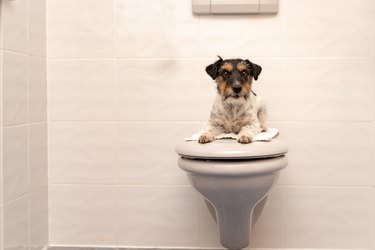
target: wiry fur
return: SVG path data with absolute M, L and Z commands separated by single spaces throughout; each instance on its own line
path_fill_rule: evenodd
M 248 60 L 236 59 L 224 60 L 219 57 L 220 59 L 213 64 L 207 66 L 206 71 L 217 83 L 218 94 L 215 100 L 208 123 L 199 139 L 199 143 L 207 143 L 213 141 L 218 134 L 225 133 L 235 133 L 239 135 L 239 143 L 251 143 L 255 135 L 262 131 L 266 131 L 265 120 L 266 122 L 267 112 L 265 104 L 260 97 L 254 94 L 251 89 L 252 79 L 257 79 L 261 71 L 261 66 L 252 63 Z

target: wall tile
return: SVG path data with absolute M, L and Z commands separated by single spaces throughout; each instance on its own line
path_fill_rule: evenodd
M 47 194 L 47 153 L 46 142 L 47 136 L 46 125 L 37 133 L 34 126 L 29 126 L 29 122 L 35 122 L 46 121 L 46 59 L 34 57 L 35 56 L 46 56 L 46 33 L 45 29 L 46 19 L 45 0 L 18 0 L 14 1 L 0 1 L 1 45 L 0 68 L 1 76 L 0 85 L 1 93 L 1 124 L 0 149 L 2 158 L 0 163 L 3 183 L 0 183 L 1 196 L 0 219 L 0 249 L 9 250 L 44 250 L 48 244 L 48 203 L 46 195 L 42 200 L 35 190 L 31 191 L 31 186 L 37 182 L 40 190 Z M 30 172 L 35 170 L 34 166 L 38 163 L 39 158 L 34 156 L 38 153 L 44 154 L 44 172 Z M 42 174 L 44 178 L 44 186 L 39 183 L 42 179 L 33 178 Z M 38 146 L 44 143 L 44 151 Z M 38 100 L 44 98 L 43 106 Z M 45 237 L 41 241 L 41 235 Z M 44 210 L 38 209 L 43 206 Z
M 29 80 L 29 122 L 42 122 L 47 120 L 47 70 L 46 59 L 44 58 L 29 56 L 28 59 L 28 66 L 29 72 L 28 76 Z
M 36 187 L 30 194 L 30 250 L 42 250 L 49 246 L 48 239 L 48 233 L 49 235 L 48 226 L 48 192 L 47 185 Z
M 117 212 L 116 216 L 118 225 L 117 238 L 118 240 L 117 245 L 124 246 L 175 246 L 195 246 L 198 242 L 198 203 L 197 198 L 193 190 L 189 187 L 184 187 L 142 186 L 126 186 L 122 187 L 117 187 L 117 202 L 116 206 Z
M 118 0 L 116 8 L 116 25 L 116 38 L 117 56 L 122 57 L 199 57 L 203 55 L 200 53 L 199 32 L 199 18 L 191 13 L 191 0 L 176 1 L 172 0 L 161 1 L 143 0 Z
M 375 84 L 375 69 L 374 71 L 375 67 L 375 54 L 374 57 L 372 59 L 372 65 L 371 63 L 372 71 L 371 69 L 372 73 L 372 83 L 373 83 L 372 87 L 372 91 L 373 95 L 372 98 L 373 102 L 372 103 L 373 117 L 373 121 L 375 121 L 375 86 L 374 88 Z M 375 42 L 375 33 L 374 35 L 374 44 Z
M 22 198 L 14 200 L 6 204 L 4 208 L 4 250 L 28 250 L 28 244 L 29 240 L 28 231 L 29 227 L 28 220 L 29 222 L 28 209 L 28 196 L 23 196 Z
M 374 163 L 375 161 L 375 120 L 373 123 L 372 121 L 372 125 L 371 138 L 371 162 Z M 375 168 L 373 167 L 371 167 L 371 184 L 374 185 L 375 181 Z M 374 225 L 375 227 L 375 224 Z M 375 242 L 374 243 L 375 245 Z
M 167 123 L 163 124 L 155 123 L 142 124 L 136 123 L 134 124 L 118 124 L 117 158 L 116 169 L 117 183 L 126 184 L 139 184 L 148 185 L 152 184 L 175 185 L 189 185 L 186 173 L 179 169 L 177 162 L 178 157 L 175 151 L 175 147 L 182 141 L 184 137 L 188 137 L 201 130 L 203 124 L 185 124 Z
M 118 104 L 117 111 L 119 120 L 132 121 L 207 121 L 209 116 L 213 101 L 216 95 L 216 85 L 204 70 L 206 66 L 213 62 L 215 59 L 209 61 L 201 60 L 164 60 L 119 60 L 117 66 L 117 88 Z
M 38 124 L 29 126 L 29 167 L 30 171 L 29 175 L 30 189 L 45 187 L 46 188 L 48 184 L 48 172 L 47 149 L 47 124 Z
M 285 248 L 285 238 L 286 234 L 285 229 L 284 200 L 284 195 L 281 187 L 277 187 L 271 191 L 269 197 L 263 210 L 255 225 L 253 226 L 250 244 L 247 249 L 263 249 L 261 248 L 270 249 L 269 246 L 275 246 L 273 249 Z M 200 212 L 200 240 L 199 247 L 221 248 L 217 224 L 211 215 L 207 207 L 203 198 L 197 193 L 200 202 L 199 206 Z
M 346 0 L 340 1 L 334 4 L 329 4 L 323 0 L 314 1 L 306 0 L 287 0 L 287 53 L 291 56 L 369 56 L 371 48 L 371 33 L 368 28 L 371 24 L 372 18 L 374 11 L 374 5 L 372 0 L 364 0 L 354 1 Z
M 25 194 L 28 192 L 28 147 L 27 149 L 28 141 L 28 135 L 27 126 L 22 126 L 16 127 L 3 128 L 3 169 L 4 201 L 6 202 L 12 200 Z
M 287 135 L 287 143 L 289 147 L 288 157 L 289 161 L 287 169 L 286 183 L 290 185 L 346 185 L 350 186 L 361 185 L 368 185 L 371 180 L 370 174 L 373 164 L 371 160 L 371 136 L 371 123 L 297 123 L 286 125 Z
M 46 56 L 46 38 L 47 40 L 46 33 L 46 0 L 29 0 L 28 9 L 28 41 L 29 45 L 28 47 L 29 51 L 28 52 L 33 55 Z
M 203 69 L 216 60 L 215 56 L 248 58 L 263 67 L 263 73 L 253 86 L 255 92 L 264 98 L 269 108 L 269 126 L 279 128 L 283 139 L 289 145 L 289 165 L 284 171 L 253 231 L 252 248 L 286 248 L 365 249 L 374 248 L 371 238 L 375 229 L 371 227 L 373 191 L 369 186 L 374 184 L 375 116 L 373 77 L 375 42 L 373 27 L 375 2 L 371 0 L 343 1 L 331 4 L 325 1 L 295 0 L 281 1 L 278 15 L 256 16 L 205 16 L 191 14 L 191 0 L 92 0 L 54 0 L 49 2 L 48 38 L 49 46 L 49 115 L 50 227 L 51 245 L 78 245 L 187 248 L 192 247 L 220 248 L 216 226 L 198 194 L 190 188 L 185 173 L 178 169 L 174 148 L 180 139 L 198 131 L 207 120 L 216 94 L 216 85 Z M 37 223 L 38 215 L 44 209 L 45 193 L 35 187 L 31 196 L 30 210 L 31 220 L 31 247 L 39 250 L 45 240 L 42 229 Z M 30 181 L 44 178 L 33 166 L 42 166 L 44 124 L 30 126 Z M 34 45 L 41 42 L 36 34 L 36 40 L 30 41 L 30 54 Z M 40 32 L 41 19 L 35 19 L 35 31 Z M 35 108 L 30 104 L 30 118 Z M 33 95 L 30 88 L 30 103 Z
M 199 246 L 202 247 L 218 248 L 222 248 L 221 244 L 220 243 L 219 235 L 218 226 L 216 222 L 212 217 L 207 206 L 203 197 L 196 191 L 195 191 L 197 198 L 198 196 L 199 204 L 199 230 L 200 234 L 199 239 Z
M 3 96 L 3 65 L 1 65 L 0 68 L 0 86 L 1 84 L 0 93 L 1 98 L 0 102 L 1 106 L 0 111 L 0 117 L 3 117 L 3 109 L 2 105 L 3 101 L 2 101 L 4 97 Z M 2 49 L 0 49 L 0 62 L 3 63 L 3 56 Z M 2 129 L 3 123 L 3 119 L 4 118 L 0 119 L 0 126 Z M 0 14 L 1 12 L 1 3 L 0 5 Z M 1 32 L 1 28 L 0 31 L 0 35 L 2 35 Z M 0 165 L 1 167 L 1 163 Z M 1 182 L 0 184 L 1 186 Z
M 287 248 L 314 248 L 337 249 L 368 249 L 371 247 L 370 234 L 371 201 L 369 188 L 348 188 L 338 187 L 336 188 L 286 188 L 286 195 L 287 239 Z
M 280 187 L 277 187 L 270 191 L 266 204 L 259 218 L 253 226 L 252 230 L 251 241 L 251 247 L 258 248 L 273 248 L 278 249 L 286 247 L 286 221 L 284 207 L 285 205 L 284 188 Z
M 3 119 L 1 118 L 0 121 L 0 153 L 3 152 Z M 3 68 L 4 67 L 0 66 L 0 86 L 2 86 L 3 86 L 3 79 L 2 74 Z M 3 191 L 2 191 L 0 193 L 0 205 L 3 205 Z M 3 171 L 3 161 L 1 158 L 0 163 L 0 171 Z M 3 178 L 0 178 L 0 184 L 1 190 L 4 190 L 3 189 Z M 0 243 L 2 247 L 2 229 L 0 229 Z M 2 103 L 1 105 L 0 103 L 1 108 L 0 109 L 0 117 L 2 117 L 3 117 Z M 0 89 L 0 96 L 3 97 L 3 93 L 2 87 Z M 0 49 L 0 62 L 2 62 L 2 52 Z M 2 217 L 0 214 L 0 219 L 2 223 Z M 1 12 L 1 3 L 0 5 L 0 14 Z M 1 208 L 0 212 L 4 211 Z M 0 35 L 2 35 L 1 32 L 1 28 L 0 31 Z
M 23 55 L 7 52 L 3 52 L 3 91 L 2 95 L 3 103 L 3 125 L 10 125 L 26 123 L 27 121 L 27 103 L 28 99 L 27 84 L 27 57 Z
M 200 54 L 207 57 L 215 55 L 220 55 L 224 57 L 237 57 L 258 56 L 276 57 L 285 55 L 285 28 L 284 23 L 285 13 L 282 2 L 280 0 L 280 11 L 276 17 L 272 15 L 222 15 L 200 16 L 200 32 L 198 37 L 201 42 L 201 49 Z
M 52 60 L 49 64 L 49 86 L 48 92 L 49 120 L 72 120 L 76 121 L 89 120 L 113 120 L 114 116 L 115 102 L 116 102 L 114 84 L 114 60 Z
M 56 0 L 48 2 L 48 49 L 49 57 L 96 57 L 114 57 L 114 0 L 94 0 L 88 1 L 78 0 Z
M 2 24 L 2 48 L 15 51 L 22 53 L 27 53 L 27 0 L 19 0 L 15 1 L 2 1 L 2 16 L 1 20 Z
M 88 183 L 92 184 L 105 183 L 115 183 L 115 176 L 114 167 L 116 154 L 115 149 L 116 128 L 115 124 L 97 123 L 49 123 L 49 184 L 60 183 Z
M 0 229 L 0 243 L 2 247 L 3 250 L 3 241 L 4 235 L 3 230 L 3 226 L 1 226 Z M 2 216 L 0 216 L 0 225 L 3 225 L 3 218 L 4 220 L 3 213 L 3 205 L 0 205 L 0 212 Z
M 372 249 L 375 248 L 375 239 L 374 241 L 375 237 L 374 238 L 375 234 L 375 218 L 372 213 L 371 229 L 370 232 L 370 236 L 372 245 Z M 375 190 L 372 186 L 371 193 L 372 191 L 372 201 L 371 199 L 372 205 L 372 211 L 374 211 L 375 207 Z
M 370 59 L 288 59 L 286 62 L 286 73 L 285 92 L 286 96 L 285 101 L 288 108 L 286 115 L 286 120 L 297 121 L 371 121 L 371 109 L 367 108 L 371 105 L 371 92 L 372 88 L 371 77 L 371 63 Z
M 275 187 L 270 193 L 265 206 L 255 225 L 253 225 L 249 249 L 263 249 L 261 248 L 270 249 L 278 249 L 285 248 L 286 234 L 285 225 L 284 202 L 284 190 L 280 187 Z M 218 228 L 217 224 L 212 217 L 202 197 L 198 194 L 200 203 L 199 213 L 200 228 L 199 226 L 200 234 L 200 240 L 199 247 L 221 248 L 220 241 L 218 234 Z
M 267 106 L 268 112 L 268 121 L 271 122 L 277 121 L 281 121 L 285 120 L 287 105 L 286 107 L 285 96 L 286 96 L 285 89 L 286 76 L 285 71 L 285 63 L 284 59 L 276 59 L 254 58 L 255 59 L 250 58 L 251 61 L 261 66 L 262 68 L 262 72 L 259 77 L 257 81 L 253 81 L 252 90 L 258 95 L 262 97 L 265 102 Z
M 56 185 L 49 185 L 49 215 L 50 245 L 79 245 L 92 246 L 115 245 L 116 231 L 115 233 L 116 223 L 119 219 L 115 215 L 115 191 L 113 187 L 109 186 L 96 186 L 92 185 L 88 186 Z

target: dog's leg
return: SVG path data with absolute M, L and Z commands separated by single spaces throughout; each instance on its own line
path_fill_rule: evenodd
M 267 110 L 266 106 L 264 102 L 261 102 L 257 113 L 258 120 L 260 124 L 261 132 L 263 132 L 267 131 L 267 126 L 266 128 L 265 121 L 266 123 L 268 113 Z
M 206 128 L 204 130 L 202 134 L 199 138 L 198 142 L 201 143 L 207 143 L 211 142 L 215 140 L 216 135 L 220 134 L 220 133 L 216 127 L 210 124 L 208 124 Z
M 239 133 L 239 137 L 238 142 L 243 144 L 247 144 L 253 142 L 253 140 L 254 136 L 262 131 L 260 124 L 257 120 L 255 120 L 250 124 L 252 125 L 247 125 L 242 127 Z

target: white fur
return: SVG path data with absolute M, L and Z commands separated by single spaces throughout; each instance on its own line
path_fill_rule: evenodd
M 239 135 L 239 143 L 249 143 L 253 141 L 254 136 L 262 131 L 266 131 L 266 127 L 265 124 L 267 113 L 265 104 L 260 96 L 255 95 L 251 92 L 247 98 L 243 96 L 239 97 L 240 98 L 229 97 L 225 99 L 220 95 L 218 94 L 215 100 L 208 123 L 199 139 L 199 143 L 205 143 L 213 141 L 218 134 L 225 133 L 234 133 Z

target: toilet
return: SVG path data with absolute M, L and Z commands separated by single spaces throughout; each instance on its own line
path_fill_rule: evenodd
M 249 245 L 250 241 L 251 226 L 256 220 L 265 203 L 270 190 L 277 180 L 280 171 L 287 166 L 287 158 L 285 155 L 288 150 L 286 145 L 280 139 L 276 138 L 268 142 L 255 142 L 248 144 L 241 144 L 234 140 L 227 139 L 214 141 L 206 144 L 201 144 L 195 141 L 182 142 L 176 147 L 176 151 L 179 156 L 178 162 L 178 166 L 187 173 L 190 183 L 205 199 L 208 209 L 218 225 L 219 235 L 221 244 L 225 247 L 232 250 L 241 249 Z

